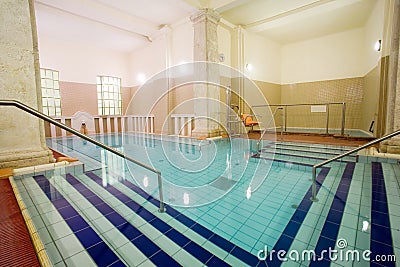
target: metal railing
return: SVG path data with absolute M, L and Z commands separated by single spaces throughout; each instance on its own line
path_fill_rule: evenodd
M 329 115 L 330 105 L 342 105 L 342 109 L 341 128 L 341 134 L 343 137 L 344 133 L 345 123 L 346 103 L 344 102 L 331 102 L 327 103 L 307 104 L 306 103 L 296 104 L 271 104 L 255 105 L 251 106 L 251 108 L 264 107 L 280 107 L 284 109 L 284 113 L 285 115 L 284 119 L 284 123 L 285 133 L 287 130 L 287 107 L 294 106 L 326 106 L 326 134 L 330 133 L 329 132 Z
M 359 151 L 370 146 L 381 142 L 395 136 L 400 134 L 400 130 L 391 133 L 380 138 L 374 140 L 354 149 L 349 151 L 330 159 L 324 161 L 320 163 L 316 164 L 312 167 L 312 195 L 311 200 L 314 201 L 319 201 L 316 197 L 316 172 L 317 168 L 322 167 L 322 166 L 327 164 L 344 157 L 351 154 Z
M 96 140 L 85 135 L 74 129 L 67 126 L 36 110 L 18 101 L 12 100 L 0 100 L 0 106 L 13 106 L 18 108 L 37 117 L 53 124 L 75 135 L 80 137 L 85 140 L 98 146 L 131 162 L 144 168 L 157 174 L 158 178 L 159 196 L 160 205 L 159 210 L 160 212 L 164 212 L 165 210 L 163 198 L 162 182 L 161 171 L 154 168 L 132 158 L 127 155 L 120 152 Z
M 279 107 L 274 111 L 270 120 L 265 127 L 263 132 L 260 134 L 260 138 L 257 143 L 256 145 L 257 151 L 258 153 L 260 150 L 260 146 L 262 139 L 264 135 L 267 131 L 269 129 L 268 127 L 274 119 L 275 116 L 278 110 L 283 110 L 283 108 Z M 283 124 L 281 122 L 281 128 L 280 126 L 281 130 L 280 131 L 281 141 L 283 141 Z M 281 114 L 281 116 L 282 118 L 283 114 Z M 283 119 L 281 118 L 281 121 L 282 122 Z

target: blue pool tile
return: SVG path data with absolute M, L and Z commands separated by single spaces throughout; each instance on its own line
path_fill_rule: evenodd
M 70 227 L 73 232 L 76 232 L 86 228 L 90 226 L 89 225 L 81 216 L 76 216 L 69 218 L 65 220 Z
M 103 202 L 104 203 L 98 204 L 100 205 L 95 206 L 98 211 L 99 211 L 104 215 L 110 214 L 111 213 L 115 211 L 107 204 Z
M 66 199 L 62 198 L 63 199 L 57 199 L 59 200 L 52 201 L 53 205 L 58 209 L 62 209 L 62 208 L 70 205 Z
M 191 227 L 191 229 L 202 236 L 206 239 L 212 238 L 211 237 L 215 234 L 214 233 L 205 227 L 197 223 Z
M 206 264 L 206 266 L 212 267 L 216 266 L 214 267 L 225 266 L 231 266 L 217 257 L 216 256 L 212 256 Z
M 160 248 L 156 245 L 149 239 L 146 236 L 142 235 L 132 240 L 132 243 L 136 246 L 141 250 L 143 254 L 149 258 L 157 252 L 160 251 Z
M 371 211 L 376 211 L 381 213 L 385 213 L 387 214 L 389 213 L 388 208 L 387 202 L 375 201 L 374 198 L 375 194 L 373 192 L 372 197 L 373 199 L 371 204 Z
M 315 249 L 315 254 L 316 252 L 317 257 L 320 257 L 323 251 L 328 251 L 330 247 L 332 250 L 336 247 L 335 246 L 336 241 L 324 237 L 320 237 L 318 240 L 318 241 L 317 245 Z M 324 254 L 326 258 L 326 256 L 328 255 Z M 316 264 L 315 266 L 317 266 Z
M 75 233 L 75 234 L 78 238 L 84 247 L 88 248 L 98 243 L 102 242 L 102 240 L 99 236 L 94 230 L 90 228 L 85 228 L 87 229 L 84 229 Z
M 177 244 L 182 247 L 183 247 L 190 242 L 190 238 L 189 240 L 187 237 L 173 229 L 171 229 L 171 230 L 165 233 L 165 235 L 175 242 Z
M 177 266 L 181 266 L 180 264 L 175 261 L 172 261 L 170 256 L 166 253 L 163 251 L 161 250 L 157 252 L 157 253 L 150 257 L 150 260 L 157 266 L 170 266 L 172 267 Z
M 326 220 L 332 223 L 339 224 L 340 224 L 342 219 L 343 213 L 336 210 L 330 209 L 330 210 L 327 216 Z
M 122 224 L 127 222 L 121 215 L 116 212 L 111 212 L 113 213 L 110 213 L 105 216 L 114 226 L 118 226 Z
M 206 263 L 213 255 L 209 252 L 206 250 L 202 250 L 200 246 L 196 243 L 192 241 L 191 240 L 184 248 L 185 250 L 190 253 L 203 263 Z
M 75 233 L 78 239 L 92 257 L 92 258 L 98 266 L 107 266 L 116 261 L 119 260 L 113 251 L 104 243 L 93 229 L 89 226 L 80 231 Z M 71 229 L 77 229 L 86 225 L 79 218 L 83 219 L 72 206 L 67 201 L 68 205 L 60 209 L 59 210 L 60 214 L 66 221 L 66 222 Z M 39 185 L 44 192 L 51 190 L 56 191 L 57 189 L 51 185 L 47 178 L 43 177 L 35 177 L 41 181 Z M 106 260 L 98 255 L 100 249 L 102 255 L 106 255 L 108 257 Z M 80 226 L 76 227 L 74 225 L 78 220 L 80 222 Z M 60 199 L 64 199 L 61 193 L 57 193 Z M 82 231 L 92 230 L 89 232 L 84 232 L 89 234 L 87 236 L 85 233 L 84 235 Z M 89 249 L 86 245 L 92 246 Z M 108 259 L 112 260 L 109 263 Z M 66 219 L 67 215 L 69 219 Z M 80 232 L 82 234 L 76 234 Z
M 372 223 L 372 224 L 376 224 L 381 226 L 390 227 L 390 221 L 388 219 L 388 214 L 375 211 L 371 211 L 371 217 L 375 218 L 374 219 Z
M 117 261 L 108 266 L 109 267 L 122 267 L 127 266 L 120 260 Z
M 336 240 L 337 236 L 339 231 L 340 225 L 335 224 L 328 221 L 326 221 L 322 229 L 321 233 L 321 237 L 325 237 L 334 240 Z
M 306 217 L 307 213 L 306 211 L 301 210 L 297 209 L 293 215 L 291 219 L 293 221 L 295 221 L 301 223 L 303 222 L 305 217 Z
M 69 206 L 66 206 L 62 208 L 58 209 L 58 211 L 64 219 L 67 219 L 78 216 L 79 214 L 69 203 Z
M 209 240 L 224 250 L 228 252 L 228 253 L 232 251 L 232 250 L 235 246 L 234 244 L 221 237 L 218 235 L 213 235 Z
M 293 238 L 295 237 L 301 225 L 301 223 L 294 221 L 289 221 L 289 222 L 284 230 L 284 233 L 289 236 Z
M 394 253 L 392 236 L 390 226 L 390 218 L 388 212 L 388 206 L 386 197 L 382 197 L 382 193 L 386 196 L 385 182 L 381 163 L 374 162 L 371 163 L 372 171 L 372 181 L 373 185 L 371 207 L 372 210 L 371 215 L 371 240 L 370 242 L 371 258 L 376 258 L 377 255 L 393 255 Z M 385 266 L 395 266 L 394 262 L 385 262 Z M 382 221 L 387 221 L 386 226 L 379 225 L 384 222 Z M 379 202 L 377 199 L 384 200 Z
M 157 217 L 150 212 L 144 209 L 142 209 L 136 213 L 140 216 L 148 222 L 149 222 Z
M 126 202 L 125 201 L 125 205 L 135 212 L 138 212 L 141 208 L 141 206 L 135 202 L 131 200 Z
M 142 233 L 136 228 L 127 222 L 127 223 L 122 224 L 118 226 L 117 225 L 117 229 L 129 240 L 132 240 L 137 238 L 138 237 L 142 235 Z
M 162 233 L 164 233 L 172 229 L 172 227 L 168 225 L 168 224 L 161 220 L 157 218 L 158 219 L 155 219 L 151 221 L 150 220 L 150 224 L 160 231 Z
M 195 226 L 196 222 L 186 216 L 182 214 L 180 215 L 174 218 L 179 221 L 189 228 L 191 228 L 194 224 Z
M 102 267 L 103 266 L 105 267 L 119 260 L 119 259 L 109 248 L 104 242 L 101 242 L 87 249 L 87 251 L 96 263 L 97 265 Z
M 247 264 L 253 266 L 257 266 L 257 265 L 259 261 L 257 257 L 237 246 L 235 246 L 231 252 L 231 254 Z

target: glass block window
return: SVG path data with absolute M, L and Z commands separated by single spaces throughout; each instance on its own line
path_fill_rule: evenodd
M 97 79 L 98 108 L 98 115 L 122 115 L 122 109 L 121 86 L 121 79 L 119 78 L 107 76 L 98 76 Z
M 54 70 L 41 68 L 40 71 L 41 79 L 42 99 L 43 109 L 43 113 L 49 116 L 61 116 L 61 99 L 60 95 L 59 76 L 59 72 Z

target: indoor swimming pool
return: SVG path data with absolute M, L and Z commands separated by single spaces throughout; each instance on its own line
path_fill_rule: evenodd
M 52 263 L 57 266 L 322 266 L 395 266 L 392 255 L 400 254 L 400 165 L 396 159 L 357 158 L 354 154 L 319 169 L 317 180 L 317 202 L 311 202 L 311 166 L 351 149 L 351 147 L 299 143 L 284 143 L 264 140 L 258 152 L 256 140 L 232 139 L 199 140 L 151 135 L 128 134 L 93 135 L 92 137 L 161 171 L 166 212 L 159 213 L 159 188 L 155 174 L 76 137 L 67 137 L 47 139 L 47 145 L 60 153 L 80 159 L 83 164 L 13 177 Z M 329 249 L 337 251 L 333 255 L 326 253 Z

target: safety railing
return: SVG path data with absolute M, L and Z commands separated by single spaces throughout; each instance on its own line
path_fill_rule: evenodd
M 271 119 L 269 121 L 266 125 L 263 131 L 260 136 L 260 138 L 257 143 L 256 145 L 257 149 L 257 152 L 261 151 L 260 150 L 260 146 L 262 139 L 264 135 L 267 131 L 269 129 L 269 125 L 274 121 L 274 118 L 278 110 L 283 110 L 283 108 L 279 107 L 273 112 Z M 281 124 L 280 134 L 281 140 L 282 142 L 283 140 L 283 124 Z M 281 114 L 281 118 L 283 115 L 284 114 Z
M 329 132 L 329 124 L 330 106 L 335 105 L 340 105 L 342 106 L 341 117 L 341 134 L 343 137 L 344 133 L 345 123 L 346 103 L 344 102 L 329 102 L 331 103 L 326 103 L 308 104 L 304 103 L 296 104 L 272 104 L 254 105 L 250 107 L 252 108 L 265 107 L 279 107 L 284 109 L 284 125 L 285 133 L 287 130 L 287 118 L 288 114 L 287 109 L 288 107 L 301 106 L 325 106 L 326 108 L 326 134 L 330 133 Z
M 374 140 L 354 149 L 339 155 L 335 157 L 324 161 L 320 163 L 316 164 L 312 167 L 312 195 L 311 200 L 314 201 L 319 201 L 316 197 L 316 174 L 317 168 L 322 167 L 322 166 L 337 160 L 351 154 L 359 151 L 373 145 L 381 142 L 395 136 L 400 134 L 400 130 L 391 133 L 380 138 Z
M 83 139 L 100 147 L 129 161 L 150 171 L 154 172 L 158 176 L 159 198 L 160 203 L 159 210 L 160 212 L 164 212 L 165 210 L 163 198 L 162 179 L 161 175 L 161 171 L 154 168 L 132 158 L 127 155 L 120 152 L 90 137 L 85 135 L 74 129 L 67 126 L 36 110 L 18 101 L 12 100 L 0 100 L 0 106 L 13 106 L 18 108 L 37 117 L 55 125 Z

